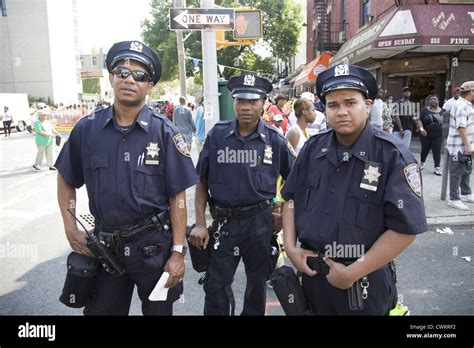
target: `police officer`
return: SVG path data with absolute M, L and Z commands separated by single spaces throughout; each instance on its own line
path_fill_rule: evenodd
M 370 72 L 365 69 L 350 65 L 339 65 L 323 71 L 318 77 L 316 85 L 320 99 L 325 103 L 327 118 L 332 129 L 324 131 L 310 138 L 302 149 L 282 190 L 282 195 L 285 200 L 283 216 L 285 251 L 296 268 L 303 273 L 303 286 L 306 297 L 315 315 L 387 315 L 397 303 L 397 294 L 393 269 L 391 261 L 415 239 L 415 235 L 426 231 L 427 227 L 422 193 L 422 185 L 419 167 L 410 151 L 395 137 L 374 127 L 367 121 L 372 102 L 377 92 L 376 81 Z M 320 267 L 308 266 L 308 258 L 317 255 L 326 260 L 315 262 Z M 296 246 L 297 238 L 301 243 L 301 248 Z
M 285 179 L 289 173 L 293 159 L 286 140 L 274 127 L 268 126 L 260 119 L 267 94 L 272 91 L 272 85 L 268 80 L 251 74 L 231 77 L 227 86 L 234 98 L 235 120 L 216 124 L 209 132 L 196 167 L 201 180 L 196 187 L 196 226 L 192 231 L 189 241 L 196 247 L 209 249 L 209 265 L 204 283 L 205 299 L 204 315 L 228 315 L 234 311 L 234 301 L 231 286 L 235 272 L 241 258 L 244 262 L 247 281 L 242 315 L 265 315 L 266 283 L 271 274 L 271 244 L 273 231 L 272 220 L 272 201 L 276 192 L 276 179 L 280 173 Z M 214 223 L 207 231 L 205 218 L 205 209 L 209 200 Z
M 85 236 L 78 229 L 74 219 L 67 211 L 76 198 L 76 190 L 85 184 L 88 192 L 90 210 L 95 219 L 95 232 L 112 238 L 107 239 L 119 263 L 124 266 L 126 273 L 122 276 L 111 276 L 102 268 L 96 278 L 95 295 L 85 306 L 84 315 L 128 315 L 135 284 L 142 303 L 143 315 L 171 315 L 173 302 L 177 299 L 182 291 L 182 281 L 184 273 L 184 244 L 187 214 L 185 202 L 185 190 L 196 183 L 198 179 L 183 137 L 169 120 L 144 104 L 146 96 L 161 77 L 162 68 L 158 55 L 146 45 L 137 41 L 126 41 L 113 44 L 107 56 L 106 63 L 115 97 L 113 107 L 95 109 L 92 114 L 80 120 L 74 128 L 55 165 L 58 170 L 58 198 L 67 238 L 73 250 L 82 254 L 91 255 L 85 244 Z M 153 302 L 147 299 L 164 271 L 170 274 L 165 287 L 169 288 L 167 301 Z

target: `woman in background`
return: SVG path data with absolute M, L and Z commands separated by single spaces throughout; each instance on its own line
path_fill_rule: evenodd
M 437 96 L 431 96 L 429 100 L 429 105 L 421 110 L 420 118 L 417 122 L 421 135 L 420 140 L 422 147 L 420 169 L 424 168 L 426 159 L 431 148 L 434 161 L 434 174 L 440 176 L 442 175 L 440 164 L 442 140 L 442 127 L 444 110 L 439 105 L 439 100 Z
M 39 112 L 38 118 L 34 124 L 35 138 L 36 143 L 38 150 L 35 163 L 32 167 L 36 170 L 41 170 L 40 166 L 42 165 L 44 155 L 46 154 L 46 159 L 47 165 L 50 170 L 56 170 L 53 165 L 53 140 L 58 133 L 56 131 L 53 126 L 48 119 L 49 112 L 43 110 Z

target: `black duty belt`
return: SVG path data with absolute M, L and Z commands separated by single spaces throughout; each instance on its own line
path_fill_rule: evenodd
M 110 228 L 102 226 L 96 226 L 96 232 L 104 232 L 113 235 L 113 237 L 119 240 L 126 242 L 139 239 L 141 237 L 147 234 L 151 231 L 150 227 L 155 227 L 160 230 L 161 230 L 166 234 L 171 235 L 170 220 L 168 211 L 164 211 L 148 217 L 136 224 L 124 227 L 118 228 Z
M 265 200 L 255 204 L 247 206 L 235 207 L 225 207 L 216 202 L 211 202 L 211 214 L 214 219 L 223 219 L 242 218 L 249 217 L 254 215 L 258 212 L 266 209 L 273 206 L 273 200 Z
M 332 258 L 330 259 L 338 263 L 341 263 L 347 266 L 359 260 L 359 258 Z M 310 250 L 314 252 L 323 257 L 325 256 L 325 252 L 323 252 L 315 248 L 304 242 L 300 244 L 302 249 Z M 385 268 L 389 266 L 389 264 L 386 264 L 378 269 L 377 271 Z

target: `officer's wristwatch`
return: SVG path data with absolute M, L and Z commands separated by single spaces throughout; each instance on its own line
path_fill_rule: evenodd
M 173 245 L 171 251 L 173 252 L 177 252 L 183 255 L 183 256 L 186 255 L 187 250 L 187 246 L 183 245 Z

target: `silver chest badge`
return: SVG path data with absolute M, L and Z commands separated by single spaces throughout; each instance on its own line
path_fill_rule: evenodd
M 158 165 L 159 163 L 159 150 L 158 143 L 152 143 L 150 142 L 146 148 L 147 152 L 146 151 L 145 164 L 148 165 Z
M 272 155 L 273 153 L 271 145 L 266 145 L 265 147 L 263 163 L 266 164 L 271 165 L 272 163 Z
M 360 188 L 371 191 L 376 192 L 379 181 L 379 177 L 382 175 L 381 172 L 381 165 L 380 163 L 372 162 L 366 162 L 365 165 L 364 172 L 364 176 L 360 184 Z

